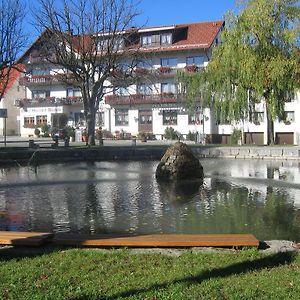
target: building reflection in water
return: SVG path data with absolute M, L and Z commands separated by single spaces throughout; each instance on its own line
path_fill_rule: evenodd
M 0 230 L 59 231 L 89 233 L 127 233 L 131 234 L 164 232 L 169 233 L 255 233 L 259 239 L 289 239 L 299 241 L 300 223 L 299 217 L 300 199 L 300 170 L 297 162 L 271 162 L 251 160 L 223 160 L 208 159 L 201 161 L 204 167 L 205 177 L 203 182 L 184 182 L 180 184 L 162 184 L 157 182 L 155 178 L 156 161 L 132 162 L 105 162 L 45 165 L 40 166 L 37 173 L 28 168 L 2 169 L 0 176 Z

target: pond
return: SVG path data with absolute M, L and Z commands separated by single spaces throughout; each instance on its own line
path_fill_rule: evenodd
M 254 233 L 260 240 L 277 239 L 300 240 L 300 164 L 294 161 L 236 160 L 213 159 L 201 159 L 205 174 L 204 183 L 188 182 L 181 185 L 158 184 L 155 178 L 155 171 L 158 161 L 77 163 L 41 165 L 35 171 L 32 167 L 2 168 L 0 174 L 0 230 L 23 231 L 42 231 L 92 233 L 127 233 L 134 234 L 167 233 Z

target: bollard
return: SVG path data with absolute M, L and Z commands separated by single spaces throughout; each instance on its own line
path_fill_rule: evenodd
M 136 139 L 132 139 L 132 146 L 134 146 L 135 148 L 136 144 Z
M 69 147 L 69 137 L 66 137 L 64 140 L 64 147 Z
M 30 138 L 29 143 L 29 148 L 35 148 L 34 140 L 31 140 Z
M 58 146 L 58 136 L 55 136 L 54 139 L 55 145 Z

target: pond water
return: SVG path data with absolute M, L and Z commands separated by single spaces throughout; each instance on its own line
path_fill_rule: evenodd
M 292 161 L 234 160 L 216 159 L 204 159 L 200 161 L 204 167 L 205 177 L 203 183 L 195 182 L 187 182 L 180 185 L 158 184 L 155 178 L 155 169 L 159 161 L 77 163 L 40 165 L 36 171 L 31 167 L 9 168 L 0 169 L 0 230 L 23 231 L 41 231 L 95 233 L 125 233 L 136 234 L 159 233 L 253 233 L 260 239 L 286 239 L 300 242 L 300 163 Z

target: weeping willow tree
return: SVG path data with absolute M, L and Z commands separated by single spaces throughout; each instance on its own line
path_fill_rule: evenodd
M 231 121 L 251 120 L 251 114 L 255 104 L 264 101 L 266 110 L 267 124 L 267 144 L 274 144 L 274 122 L 277 118 L 281 119 L 285 118 L 284 106 L 285 102 L 293 98 L 296 89 L 299 85 L 299 28 L 300 10 L 297 0 L 244 0 L 239 15 L 228 14 L 225 28 L 222 35 L 222 43 L 214 49 L 211 61 L 203 72 L 194 75 L 181 73 L 178 80 L 183 84 L 189 104 L 193 103 L 193 97 L 200 94 L 209 102 L 220 119 Z

